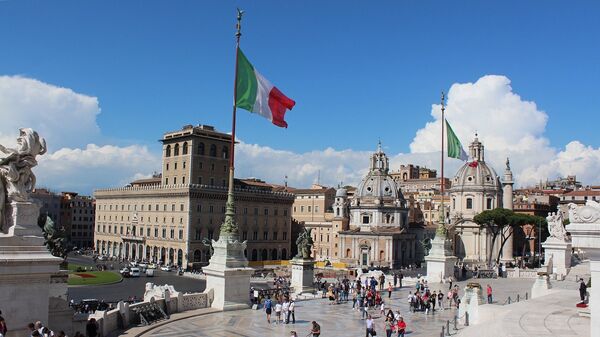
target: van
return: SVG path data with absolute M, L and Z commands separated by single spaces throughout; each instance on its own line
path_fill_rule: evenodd
M 130 269 L 130 273 L 131 277 L 140 277 L 140 269 L 136 267 L 134 267 Z
M 154 275 L 154 269 L 147 269 L 146 272 L 146 276 L 149 277 L 153 277 Z

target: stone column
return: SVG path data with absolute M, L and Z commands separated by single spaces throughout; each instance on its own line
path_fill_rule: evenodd
M 292 277 L 291 284 L 294 290 L 294 294 L 299 295 L 305 293 L 313 293 L 314 289 L 313 283 L 314 277 L 314 267 L 315 261 L 312 259 L 294 258 L 291 260 L 292 272 Z

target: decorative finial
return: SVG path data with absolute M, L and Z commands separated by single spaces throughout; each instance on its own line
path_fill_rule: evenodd
M 510 162 L 508 157 L 507 156 L 506 163 L 506 169 L 509 170 L 510 170 Z
M 235 37 L 239 39 L 241 35 L 241 23 L 242 17 L 245 12 L 246 11 L 240 10 L 242 9 L 237 8 L 237 14 L 238 12 L 237 18 L 237 22 L 236 29 L 237 29 Z
M 379 138 L 378 143 L 378 153 L 381 153 L 382 151 L 381 141 Z
M 442 90 L 441 95 L 441 106 L 442 114 L 445 110 L 445 94 Z

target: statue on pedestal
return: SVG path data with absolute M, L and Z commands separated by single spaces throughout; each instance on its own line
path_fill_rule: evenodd
M 19 137 L 17 139 L 17 147 L 14 149 L 5 147 L 0 144 L 0 152 L 6 154 L 6 157 L 0 159 L 0 232 L 4 233 L 8 233 L 8 228 L 15 224 L 7 223 L 5 211 L 7 203 L 14 202 L 25 202 L 30 201 L 30 192 L 35 188 L 36 178 L 32 171 L 33 167 L 37 166 L 36 156 L 46 153 L 46 143 L 44 138 L 39 137 L 38 133 L 30 128 L 21 128 Z
M 311 235 L 312 228 L 305 229 L 299 236 L 296 241 L 297 246 L 298 250 L 297 258 L 306 259 L 311 259 L 311 252 L 314 242 Z
M 554 213 L 551 212 L 546 219 L 547 221 L 548 229 L 551 238 L 555 238 L 561 241 L 569 241 L 566 232 L 565 228 L 563 224 L 563 216 L 561 211 Z

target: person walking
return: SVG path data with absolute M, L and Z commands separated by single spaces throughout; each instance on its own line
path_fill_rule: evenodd
M 270 320 L 272 311 L 272 301 L 269 295 L 268 295 L 266 300 L 264 302 L 264 308 L 266 315 L 268 323 L 269 324 L 271 324 Z
M 282 305 L 280 301 L 276 301 L 278 302 L 275 304 L 276 324 L 280 324 L 282 322 L 281 319 Z
M 488 283 L 487 286 L 487 296 L 488 304 L 491 304 L 492 302 L 492 288 Z
M 399 288 L 402 288 L 402 283 L 404 276 L 402 272 L 401 271 L 398 278 L 399 280 Z
M 393 318 L 387 317 L 386 316 L 385 325 L 386 337 L 390 337 L 392 336 L 393 322 Z
M 438 294 L 438 306 L 440 310 L 445 310 L 443 303 L 444 295 L 442 290 L 440 290 Z
M 583 278 L 580 278 L 580 283 L 579 290 L 581 302 L 582 303 L 586 302 L 585 301 L 587 290 L 587 286 L 585 283 Z
M 291 298 L 289 305 L 289 307 L 287 321 L 288 323 L 290 320 L 291 317 L 292 319 L 292 324 L 295 324 L 295 301 L 292 299 Z
M 365 337 L 369 337 L 376 336 L 376 333 L 374 327 L 374 320 L 373 320 L 371 315 L 369 314 L 366 321 L 366 333 Z
M 397 325 L 397 329 L 396 327 L 397 333 L 397 337 L 404 337 L 405 335 L 405 331 L 407 326 L 402 317 L 401 316 L 398 320 Z
M 282 305 L 282 310 L 283 320 L 285 324 L 288 324 L 289 322 L 289 309 L 290 303 L 286 297 Z
M 391 299 L 391 296 L 393 288 L 391 282 L 389 282 L 388 285 L 388 298 Z

